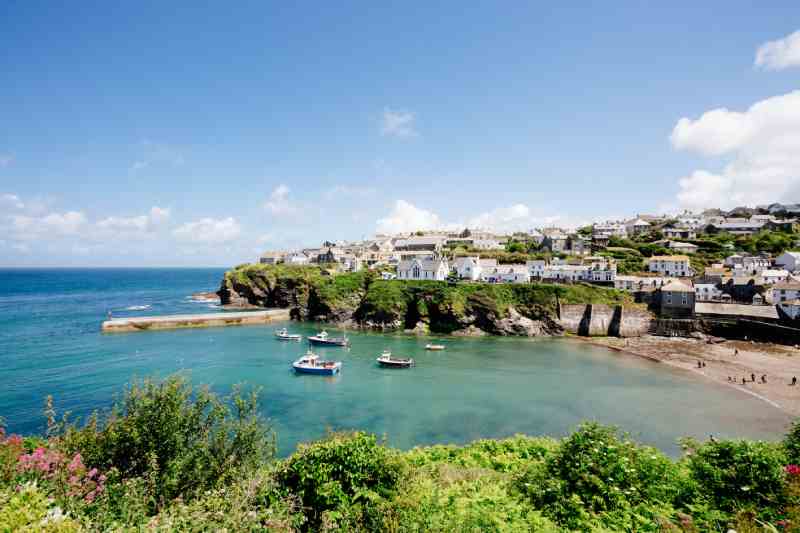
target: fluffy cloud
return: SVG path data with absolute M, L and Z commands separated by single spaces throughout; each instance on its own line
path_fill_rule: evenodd
M 174 230 L 173 233 L 176 239 L 187 242 L 195 243 L 216 244 L 229 242 L 238 238 L 241 233 L 241 227 L 237 221 L 232 217 L 222 219 L 204 218 L 194 222 L 185 223 Z
M 387 217 L 378 219 L 376 232 L 387 234 L 404 233 L 419 230 L 427 230 L 441 228 L 442 224 L 439 216 L 432 212 L 419 208 L 404 200 L 397 200 L 392 210 Z
M 0 194 L 0 206 L 6 207 L 10 207 L 16 209 L 24 209 L 25 205 L 17 195 L 13 194 Z
M 402 138 L 414 137 L 418 135 L 415 125 L 416 116 L 414 112 L 398 110 L 393 111 L 387 108 L 383 110 L 381 129 L 381 135 L 386 136 Z
M 679 180 L 678 202 L 682 208 L 698 208 L 716 206 L 725 207 L 762 204 L 777 201 L 796 201 L 800 190 L 800 90 L 758 101 L 745 111 L 732 111 L 725 109 L 712 110 L 695 119 L 683 118 L 678 121 L 670 138 L 674 148 L 710 156 L 726 156 L 730 160 L 719 171 L 697 170 Z
M 125 233 L 132 232 L 149 232 L 153 231 L 167 221 L 170 215 L 170 209 L 153 206 L 148 214 L 131 217 L 119 217 L 111 216 L 97 222 L 97 229 Z
M 269 199 L 265 202 L 264 207 L 268 212 L 275 216 L 288 216 L 293 215 L 297 212 L 297 208 L 290 202 L 289 198 L 290 188 L 284 184 L 279 184 L 271 193 Z
M 758 67 L 769 70 L 781 70 L 792 67 L 800 66 L 800 31 L 797 31 L 781 39 L 767 42 L 761 45 L 757 50 L 754 64 Z
M 12 232 L 15 237 L 22 239 L 37 239 L 43 237 L 64 236 L 77 235 L 88 223 L 85 214 L 79 211 L 68 211 L 61 213 L 55 212 L 39 217 L 23 215 L 17 215 L 11 216 L 11 220 Z
M 506 207 L 502 207 L 481 213 L 465 221 L 444 222 L 436 213 L 419 208 L 404 200 L 398 200 L 388 216 L 377 221 L 376 232 L 386 234 L 407 233 L 419 230 L 430 230 L 434 229 L 451 230 L 457 230 L 465 228 L 479 229 L 502 232 L 524 231 L 537 227 L 544 227 L 558 224 L 565 227 L 576 227 L 586 222 L 573 220 L 558 216 L 553 216 L 535 213 L 531 208 L 523 204 L 516 204 Z

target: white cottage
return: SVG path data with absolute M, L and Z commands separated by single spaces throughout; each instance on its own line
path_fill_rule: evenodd
M 400 261 L 397 268 L 397 278 L 405 280 L 436 280 L 441 281 L 446 280 L 450 270 L 446 259 L 425 259 L 415 258 Z

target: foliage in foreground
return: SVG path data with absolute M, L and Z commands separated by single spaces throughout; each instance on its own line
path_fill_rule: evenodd
M 101 530 L 194 531 L 378 531 L 401 532 L 500 531 L 683 532 L 722 531 L 755 532 L 800 531 L 800 468 L 797 464 L 800 425 L 795 425 L 783 442 L 684 440 L 685 456 L 676 461 L 605 426 L 587 422 L 563 440 L 519 436 L 503 440 L 480 440 L 464 446 L 439 445 L 404 451 L 392 449 L 366 433 L 338 433 L 302 446 L 286 460 L 273 459 L 274 443 L 270 429 L 258 418 L 255 395 L 220 398 L 203 388 L 196 392 L 181 377 L 159 382 L 145 381 L 128 388 L 115 408 L 83 425 L 56 422 L 49 408 L 49 436 L 23 438 L 0 431 L 0 531 L 65 532 Z

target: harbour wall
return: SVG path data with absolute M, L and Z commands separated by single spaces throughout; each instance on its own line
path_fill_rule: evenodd
M 559 308 L 559 323 L 567 332 L 582 336 L 607 336 L 630 337 L 645 335 L 650 331 L 653 321 L 653 315 L 644 309 L 630 308 L 600 304 L 561 304 Z
M 121 318 L 108 320 L 103 322 L 101 328 L 103 332 L 126 332 L 190 328 L 215 327 L 245 325 L 256 325 L 270 323 L 276 321 L 286 320 L 290 318 L 288 309 L 270 309 L 270 310 L 246 312 L 228 312 L 201 314 Z

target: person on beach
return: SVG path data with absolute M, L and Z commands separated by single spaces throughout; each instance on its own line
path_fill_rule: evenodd
M 109 310 L 107 314 L 107 316 L 108 320 L 112 320 L 112 311 Z
M 702 366 L 704 369 L 707 365 L 706 364 L 706 362 L 702 362 Z
M 728 376 L 728 382 L 732 382 L 733 380 L 731 376 Z
M 742 379 L 742 385 L 745 385 L 746 383 L 746 379 L 744 376 Z
M 753 373 L 751 373 L 751 381 L 754 382 L 756 381 L 755 374 Z
M 739 352 L 737 347 L 736 349 L 735 347 L 734 354 L 735 357 L 738 356 Z
M 791 386 L 795 386 L 797 383 L 797 378 L 796 376 L 792 378 Z
M 698 360 L 697 363 L 697 368 L 702 368 L 702 364 L 701 361 Z
M 762 384 L 766 384 L 767 382 L 766 375 L 762 375 L 761 378 L 761 382 Z

